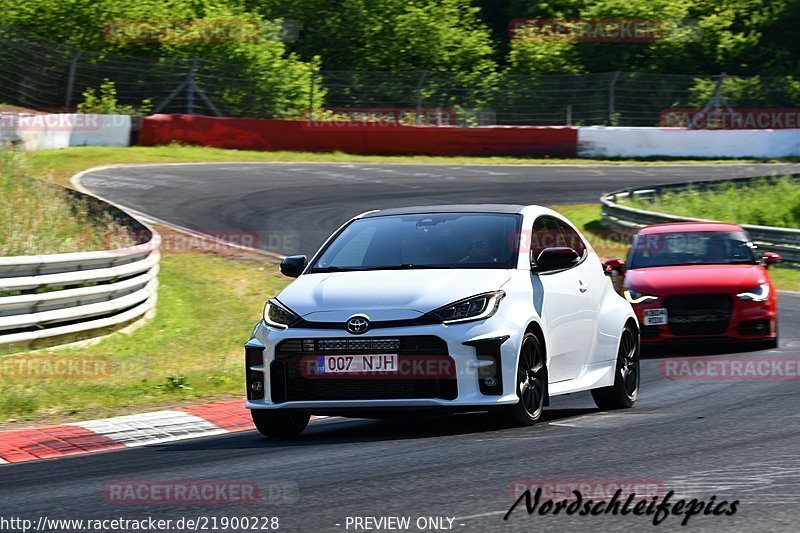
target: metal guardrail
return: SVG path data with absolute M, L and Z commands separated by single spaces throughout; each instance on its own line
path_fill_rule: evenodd
M 144 238 L 145 242 L 128 248 L 78 253 L 5 257 L 0 257 L 0 345 L 30 342 L 45 338 L 79 333 L 123 324 L 142 316 L 153 308 L 156 303 L 161 239 L 158 233 L 118 208 L 87 195 L 71 191 L 72 195 L 87 203 L 92 211 L 105 211 Z
M 637 209 L 617 203 L 619 199 L 634 196 L 642 198 L 655 197 L 667 192 L 674 192 L 691 189 L 696 190 L 707 190 L 732 185 L 746 185 L 756 180 L 775 179 L 779 177 L 751 177 L 664 185 L 628 188 L 605 194 L 600 199 L 601 203 L 603 225 L 609 228 L 634 231 L 651 224 L 692 221 L 710 221 L 706 219 L 685 217 Z M 761 250 L 779 253 L 787 265 L 800 268 L 800 230 L 787 228 L 753 225 L 741 225 L 749 234 L 752 240 Z M 791 175 L 790 178 L 797 180 L 800 187 L 800 175 Z

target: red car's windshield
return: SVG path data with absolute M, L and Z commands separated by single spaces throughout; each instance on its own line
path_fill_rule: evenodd
M 721 232 L 704 231 L 700 232 L 680 232 L 644 234 L 637 235 L 631 248 L 627 263 L 630 269 L 640 268 L 694 264 L 755 264 L 757 260 L 753 245 L 744 232 Z

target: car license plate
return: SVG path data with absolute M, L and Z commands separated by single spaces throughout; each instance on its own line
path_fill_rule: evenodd
M 648 309 L 643 311 L 644 325 L 646 326 L 659 325 L 663 325 L 668 323 L 668 317 L 666 308 L 657 308 L 653 309 Z
M 316 369 L 318 374 L 339 374 L 362 373 L 373 373 L 398 372 L 398 354 L 360 354 L 358 355 L 321 355 L 316 357 Z

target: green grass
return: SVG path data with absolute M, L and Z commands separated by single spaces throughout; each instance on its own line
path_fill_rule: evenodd
M 705 191 L 694 189 L 664 194 L 651 200 L 636 198 L 622 200 L 622 204 L 641 209 L 677 215 L 731 222 L 742 224 L 773 226 L 792 228 L 800 228 L 800 180 L 786 177 L 776 180 L 758 180 L 749 185 L 737 187 L 732 185 L 713 190 Z
M 26 154 L 2 151 L 0 155 L 0 230 L 0 256 L 47 254 L 101 250 L 108 247 L 106 242 L 111 235 L 118 236 L 128 234 L 109 216 L 97 218 L 90 216 L 85 206 L 76 204 L 64 191 L 47 182 L 31 177 Z
M 186 253 L 163 255 L 156 316 L 129 333 L 119 333 L 102 338 L 96 344 L 83 347 L 70 346 L 5 355 L 14 360 L 66 358 L 81 361 L 107 357 L 111 362 L 110 375 L 104 377 L 92 372 L 80 379 L 43 379 L 7 369 L 0 376 L 0 424 L 11 421 L 76 420 L 138 412 L 151 408 L 243 396 L 243 343 L 247 340 L 252 326 L 259 320 L 265 299 L 276 293 L 289 281 L 278 273 L 274 262 L 253 254 L 224 255 Z
M 184 162 L 333 162 L 455 164 L 567 164 L 580 165 L 609 164 L 641 164 L 646 165 L 679 164 L 748 163 L 759 162 L 753 159 L 724 160 L 708 159 L 612 159 L 608 160 L 497 156 L 486 157 L 468 156 L 439 157 L 427 156 L 360 156 L 337 152 L 329 153 L 283 152 L 232 150 L 172 144 L 163 146 L 115 148 L 111 147 L 75 147 L 66 149 L 42 151 L 32 154 L 32 166 L 37 172 L 50 175 L 57 183 L 66 184 L 71 176 L 80 171 L 93 166 L 126 163 L 130 164 Z

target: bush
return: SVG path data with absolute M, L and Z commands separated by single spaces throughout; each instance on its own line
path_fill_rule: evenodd
M 120 104 L 117 99 L 117 93 L 115 83 L 105 78 L 100 86 L 99 93 L 93 88 L 87 88 L 83 94 L 83 101 L 77 105 L 77 109 L 78 113 L 87 113 L 121 115 L 134 115 L 143 116 L 149 114 L 153 107 L 150 99 L 146 99 L 137 107 Z

